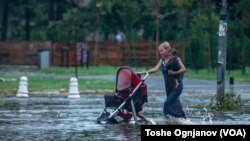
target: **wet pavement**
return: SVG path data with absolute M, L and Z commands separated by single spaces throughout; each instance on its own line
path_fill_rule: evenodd
M 93 95 L 85 95 L 78 99 L 70 99 L 64 96 L 46 95 L 36 95 L 36 96 L 28 98 L 4 97 L 5 104 L 0 107 L 0 136 L 1 140 L 72 140 L 123 140 L 126 138 L 129 140 L 139 139 L 140 126 L 134 124 L 122 125 L 97 124 L 96 120 L 98 116 L 103 108 L 103 96 L 101 95 L 91 96 Z
M 71 99 L 61 95 L 45 95 L 32 95 L 28 98 L 4 97 L 5 104 L 0 107 L 0 136 L 1 140 L 21 141 L 26 140 L 103 140 L 113 140 L 122 141 L 120 140 L 133 141 L 140 140 L 140 126 L 133 124 L 98 124 L 96 120 L 100 113 L 104 107 L 104 102 L 103 95 L 81 95 L 81 99 Z M 206 110 L 205 106 L 209 100 L 209 96 L 205 95 L 189 94 L 183 94 L 182 99 L 183 104 L 188 120 L 187 124 L 201 124 L 205 125 L 218 124 L 250 124 L 250 109 L 246 109 L 243 113 L 234 112 L 216 113 L 210 113 Z M 144 105 L 143 112 L 148 118 L 152 119 L 155 123 L 160 125 L 164 124 L 165 125 L 170 123 L 162 116 L 162 105 L 165 98 L 164 93 L 150 94 L 149 92 L 149 102 Z M 250 106 L 250 101 L 248 99 L 247 106 Z
M 67 95 L 57 94 L 45 94 L 38 95 L 40 94 L 32 95 L 28 98 L 19 98 L 12 96 L 1 97 L 5 101 L 4 105 L 0 106 L 0 140 L 22 141 L 25 140 L 82 140 L 94 140 L 135 141 L 140 140 L 140 125 L 130 124 L 99 124 L 95 121 L 104 107 L 104 101 L 103 94 L 82 94 L 80 99 L 71 99 L 67 98 Z M 220 124 L 243 124 L 250 125 L 250 84 L 246 83 L 241 83 L 235 82 L 234 89 L 245 101 L 245 108 L 243 112 L 237 112 L 211 113 L 207 111 L 206 107 L 210 100 L 210 98 L 216 94 L 216 82 L 214 81 L 190 79 L 184 77 L 184 90 L 181 96 L 181 100 L 188 119 L 188 124 L 203 124 L 207 125 Z M 145 104 L 142 112 L 149 118 L 156 122 L 156 124 L 170 124 L 163 116 L 162 111 L 163 104 L 166 98 L 165 94 L 163 81 L 161 77 L 152 75 L 146 81 L 148 88 L 148 103 Z M 80 76 L 80 79 L 90 77 L 94 79 L 116 80 L 114 75 L 102 75 L 100 76 Z M 226 90 L 230 87 L 226 84 Z M 60 77 L 58 76 L 52 75 L 55 77 Z

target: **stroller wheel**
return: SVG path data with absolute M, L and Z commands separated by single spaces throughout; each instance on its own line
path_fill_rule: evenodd
M 97 119 L 97 123 L 107 122 L 109 118 L 110 114 L 110 113 L 105 110 L 101 113 L 101 114 Z

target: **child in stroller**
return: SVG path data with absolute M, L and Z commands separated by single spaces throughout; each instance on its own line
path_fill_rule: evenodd
M 132 117 L 134 117 L 136 123 L 137 121 L 137 117 L 138 117 L 147 123 L 150 123 L 151 121 L 147 119 L 144 115 L 139 112 L 142 111 L 142 107 L 145 102 L 147 102 L 147 86 L 144 82 L 148 74 L 145 75 L 143 79 L 142 80 L 140 74 L 135 73 L 132 69 L 126 66 L 119 68 L 117 72 L 115 94 L 106 94 L 104 95 L 105 103 L 105 107 L 97 119 L 98 123 L 102 122 L 100 121 L 105 121 L 113 123 L 129 122 Z M 113 112 L 107 111 L 109 110 L 113 110 Z

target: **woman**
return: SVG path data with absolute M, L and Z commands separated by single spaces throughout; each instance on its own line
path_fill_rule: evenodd
M 164 79 L 166 92 L 167 98 L 164 104 L 163 112 L 166 117 L 171 116 L 179 118 L 186 118 L 185 114 L 182 108 L 182 105 L 180 101 L 179 97 L 181 94 L 183 89 L 182 76 L 186 71 L 186 69 L 184 65 L 179 57 L 174 54 L 177 53 L 173 50 L 168 42 L 163 42 L 159 47 L 159 52 L 161 56 L 161 58 L 157 64 L 151 69 L 148 70 L 143 72 L 154 73 L 156 72 L 161 68 Z

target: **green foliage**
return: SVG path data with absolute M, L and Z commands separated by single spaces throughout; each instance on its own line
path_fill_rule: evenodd
M 209 109 L 217 111 L 243 111 L 244 106 L 244 102 L 241 98 L 239 94 L 238 96 L 234 91 L 231 90 L 226 92 L 223 98 L 219 98 L 216 96 L 212 97 L 210 102 L 208 106 Z
M 134 0 L 136 1 L 126 0 L 121 1 L 115 0 L 92 0 L 88 1 L 52 0 L 47 0 L 43 1 L 35 0 L 23 1 L 14 0 L 10 1 L 0 1 L 0 5 L 4 5 L 8 4 L 10 8 L 3 8 L 0 11 L 0 21 L 3 21 L 0 29 L 7 29 L 1 30 L 1 36 L 7 40 L 17 41 L 24 40 L 27 35 L 30 35 L 30 40 L 74 41 L 95 40 L 95 33 L 99 33 L 100 40 L 110 40 L 118 29 L 123 31 L 126 35 L 133 56 L 133 44 L 138 39 L 137 32 L 142 28 L 144 32 L 140 39 L 156 41 L 156 30 L 159 29 L 159 42 L 167 40 L 172 41 L 176 44 L 183 43 L 180 47 L 182 50 L 184 63 L 189 67 L 197 70 L 215 68 L 217 64 L 218 44 L 218 38 L 219 14 L 221 6 L 221 1 L 202 0 L 204 1 L 190 0 Z M 227 69 L 241 69 L 242 73 L 246 73 L 245 67 L 250 65 L 250 60 L 248 56 L 250 49 L 249 45 L 250 41 L 249 25 L 250 21 L 249 14 L 250 0 L 243 0 L 239 1 L 227 1 L 228 5 L 227 10 L 227 35 L 228 39 L 227 46 Z M 156 19 L 159 19 L 159 25 L 157 24 Z M 29 29 L 24 25 L 30 25 Z
M 83 13 L 85 12 L 77 8 L 76 8 L 69 10 L 65 13 L 62 15 L 62 19 L 59 21 L 51 21 L 48 26 L 49 29 L 48 34 L 49 38 L 55 41 L 75 41 L 84 39 L 86 36 L 86 34 L 87 30 L 83 30 L 87 28 L 85 23 L 81 21 L 86 21 L 86 19 L 79 17 L 82 17 L 82 14 L 79 13 Z

